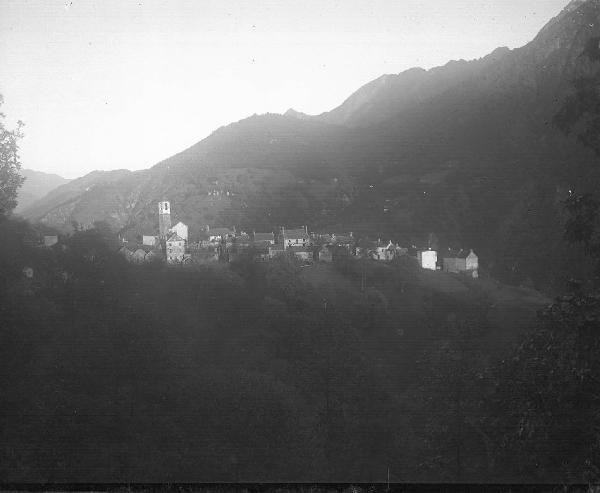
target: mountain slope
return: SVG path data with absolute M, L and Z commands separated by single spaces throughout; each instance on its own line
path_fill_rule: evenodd
M 21 175 L 26 179 L 18 193 L 18 204 L 15 210 L 18 213 L 25 209 L 36 201 L 40 199 L 50 191 L 71 181 L 55 174 L 45 173 L 29 169 L 21 169 Z
M 82 177 L 68 182 L 52 190 L 40 199 L 21 210 L 20 214 L 29 220 L 40 221 L 55 226 L 61 226 L 70 225 L 72 220 L 80 217 L 75 215 L 82 202 L 83 196 L 89 197 L 95 188 L 118 180 L 130 174 L 129 170 L 115 170 L 113 171 L 94 171 Z M 102 211 L 98 209 L 96 213 L 98 218 L 102 216 Z M 89 224 L 96 220 L 96 214 L 93 220 Z
M 571 190 L 595 189 L 600 183 L 596 156 L 573 135 L 567 136 L 552 123 L 574 91 L 573 81 L 582 75 L 600 83 L 600 57 L 595 57 L 600 31 L 600 1 L 572 2 L 527 45 L 514 51 L 502 48 L 479 60 L 452 62 L 432 70 L 413 69 L 398 75 L 383 76 L 358 90 L 338 108 L 316 117 L 289 111 L 284 115 L 257 115 L 220 129 L 199 143 L 148 170 L 127 175 L 78 194 L 67 214 L 50 216 L 41 205 L 34 215 L 48 222 L 57 220 L 87 223 L 94 219 L 106 219 L 115 227 L 139 233 L 157 228 L 156 201 L 167 197 L 178 220 L 190 223 L 192 234 L 203 225 L 237 225 L 247 229 L 271 229 L 284 224 L 310 224 L 312 228 L 343 227 L 361 234 L 390 237 L 405 243 L 418 243 L 434 230 L 445 246 L 471 246 L 477 249 L 485 267 L 508 280 L 554 287 L 581 267 L 567 259 L 572 253 L 562 240 L 561 204 Z

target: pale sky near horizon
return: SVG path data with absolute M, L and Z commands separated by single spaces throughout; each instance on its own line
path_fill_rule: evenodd
M 500 46 L 515 48 L 526 44 L 569 0 L 272 0 L 104 1 L 0 0 L 0 92 L 5 100 L 2 110 L 10 127 L 18 119 L 25 121 L 25 137 L 21 143 L 22 166 L 75 179 L 95 169 L 145 169 L 201 140 L 217 128 L 256 113 L 284 113 L 289 107 L 314 115 L 336 107 L 362 85 L 385 73 L 398 73 L 416 65 L 428 69 L 451 60 L 480 58 Z

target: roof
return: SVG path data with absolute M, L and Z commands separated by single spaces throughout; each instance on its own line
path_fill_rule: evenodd
M 157 248 L 153 246 L 148 245 L 144 245 L 130 242 L 122 246 L 120 250 L 124 249 L 132 253 L 134 253 L 139 250 L 142 250 L 146 253 L 151 252 L 158 252 Z
M 334 241 L 338 243 L 343 243 L 343 242 L 347 243 L 351 243 L 355 241 L 354 237 L 352 235 L 346 234 L 335 234 L 334 232 Z
M 443 258 L 459 258 L 463 259 L 467 258 L 472 251 L 475 256 L 476 254 L 471 250 L 466 250 L 462 249 L 458 251 L 452 250 L 443 254 Z
M 271 233 L 254 233 L 254 240 L 255 242 L 266 241 L 274 241 L 274 233 L 270 232 Z
M 300 229 L 285 229 L 284 232 L 284 236 L 287 238 L 304 238 L 308 239 L 309 237 L 304 228 Z
M 170 242 L 181 241 L 185 241 L 185 240 L 176 234 L 174 234 L 170 236 L 167 241 Z
M 178 223 L 171 227 L 171 229 L 173 229 L 179 226 L 180 225 L 187 227 L 187 225 L 181 221 L 178 222 Z
M 124 249 L 130 252 L 135 252 L 141 246 L 136 243 L 130 242 L 128 242 L 123 245 L 121 249 L 122 250 Z
M 228 234 L 234 234 L 234 231 L 233 231 L 228 228 L 212 228 L 206 233 L 210 236 L 216 236 Z

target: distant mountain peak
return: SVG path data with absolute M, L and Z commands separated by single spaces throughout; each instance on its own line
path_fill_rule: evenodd
M 289 108 L 284 114 L 283 116 L 296 118 L 299 119 L 309 119 L 313 118 L 311 116 L 306 114 L 307 113 L 300 112 L 292 108 Z

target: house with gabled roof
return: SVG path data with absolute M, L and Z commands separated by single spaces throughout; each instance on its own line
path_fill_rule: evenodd
M 478 257 L 471 248 L 469 251 L 463 250 L 455 251 L 451 250 L 444 254 L 443 259 L 443 270 L 447 272 L 458 273 L 467 273 L 474 277 L 478 277 Z
M 145 249 L 140 246 L 133 251 L 131 256 L 130 259 L 133 263 L 144 263 L 145 261 L 146 253 L 147 253 Z
M 273 232 L 265 233 L 257 232 L 253 232 L 253 241 L 256 246 L 271 245 L 275 245 L 275 236 Z
M 224 241 L 231 241 L 235 236 L 235 228 L 231 229 L 224 227 L 210 228 L 208 225 L 206 228 L 206 234 L 208 235 L 209 241 L 214 243 Z
M 180 237 L 186 241 L 188 241 L 188 226 L 182 222 L 180 220 L 175 226 L 171 227 L 169 231 L 172 233 L 175 233 Z
M 312 245 L 311 239 L 308 233 L 307 226 L 302 227 L 304 228 L 287 229 L 283 227 L 281 231 L 283 245 L 286 250 L 291 247 L 302 247 L 306 248 Z
M 179 236 L 174 232 L 166 241 L 166 256 L 167 262 L 171 264 L 176 263 L 180 263 L 183 261 L 185 254 L 185 240 Z

